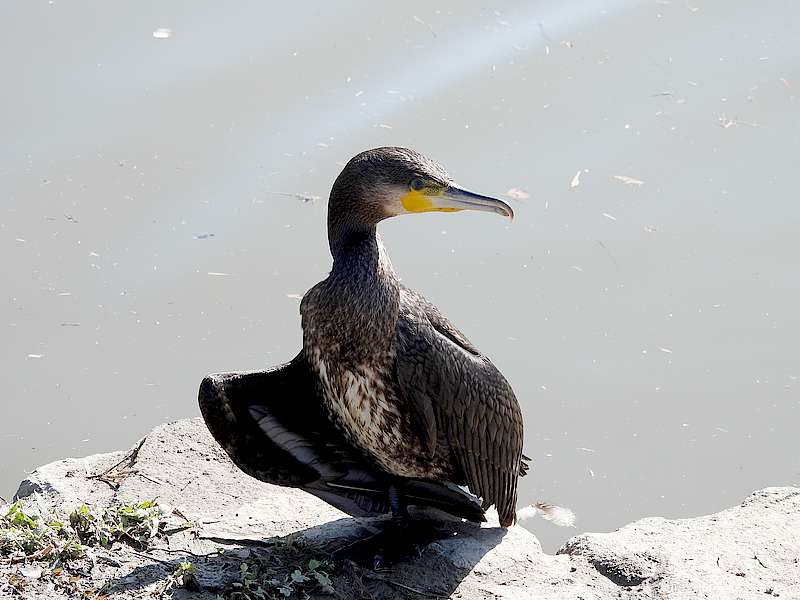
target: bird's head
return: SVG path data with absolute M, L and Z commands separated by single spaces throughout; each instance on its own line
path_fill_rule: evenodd
M 487 211 L 513 218 L 513 212 L 510 206 L 501 200 L 471 192 L 454 183 L 443 167 L 434 161 L 412 150 L 399 147 L 383 147 L 362 152 L 349 161 L 333 185 L 329 203 L 329 223 L 336 223 L 371 226 L 386 218 L 404 214 L 427 212 L 453 212 L 465 210 Z

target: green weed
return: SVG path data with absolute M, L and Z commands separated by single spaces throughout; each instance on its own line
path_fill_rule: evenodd
M 19 501 L 10 504 L 0 519 L 0 557 L 7 557 L 13 561 L 20 560 L 36 561 L 49 560 L 53 569 L 60 562 L 85 558 L 87 546 L 107 546 L 116 540 L 144 549 L 164 526 L 163 512 L 154 500 L 111 507 L 99 515 L 84 503 L 70 513 L 66 522 L 61 520 L 43 508 L 37 497 L 33 502 L 26 505 Z
M 82 542 L 86 544 L 97 544 L 106 546 L 117 540 L 143 548 L 157 535 L 164 525 L 163 512 L 155 501 L 144 501 L 107 508 L 102 515 L 95 514 L 85 503 L 69 514 L 70 524 Z
M 302 562 L 290 561 L 288 565 L 282 560 L 269 556 L 240 564 L 239 578 L 226 589 L 223 597 L 227 600 L 268 600 L 294 598 L 308 598 L 311 593 L 333 594 L 334 590 L 329 573 L 323 568 L 328 566 L 320 560 L 312 559 Z

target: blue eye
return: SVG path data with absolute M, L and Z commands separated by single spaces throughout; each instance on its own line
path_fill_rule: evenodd
M 410 181 L 409 188 L 415 191 L 420 191 L 426 187 L 424 179 L 419 178 L 415 178 Z

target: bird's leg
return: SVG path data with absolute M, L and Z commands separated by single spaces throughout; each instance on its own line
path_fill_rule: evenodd
M 430 536 L 432 532 L 431 523 L 414 519 L 409 515 L 406 503 L 399 489 L 394 485 L 390 485 L 388 492 L 392 517 L 384 530 L 385 534 L 382 538 L 382 542 L 375 555 L 373 562 L 373 568 L 377 570 L 400 560 L 421 554 L 421 548 L 431 541 Z
M 331 557 L 334 561 L 337 557 L 347 554 L 353 554 L 354 550 L 361 549 L 357 554 L 364 554 L 364 550 L 367 549 L 366 555 L 370 553 L 367 548 L 372 547 L 373 559 L 373 567 L 376 569 L 383 564 L 387 556 L 393 554 L 386 551 L 387 545 L 406 529 L 406 522 L 410 517 L 399 490 L 395 485 L 390 485 L 388 489 L 389 503 L 391 514 L 391 519 L 382 525 L 380 530 L 365 537 L 351 542 L 331 552 Z
M 393 484 L 388 490 L 388 495 L 391 518 L 381 523 L 379 531 L 334 550 L 331 555 L 332 560 L 346 555 L 362 564 L 371 560 L 372 569 L 377 570 L 419 555 L 422 548 L 432 541 L 445 535 L 436 524 L 430 521 L 413 519 L 409 514 L 402 492 Z
M 390 506 L 393 520 L 409 518 L 407 508 L 398 489 L 395 485 L 390 485 L 388 492 L 389 496 Z

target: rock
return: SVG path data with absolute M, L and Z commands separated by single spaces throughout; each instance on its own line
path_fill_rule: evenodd
M 378 572 L 339 558 L 330 572 L 337 597 L 505 599 L 542 598 L 562 599 L 641 598 L 800 598 L 800 488 L 770 488 L 752 494 L 741 505 L 710 516 L 677 520 L 645 518 L 609 534 L 582 534 L 569 540 L 556 555 L 545 555 L 534 535 L 520 526 L 505 530 L 490 523 L 482 527 L 453 522 L 448 534 L 423 545 L 420 554 Z M 144 552 L 120 543 L 111 549 L 93 548 L 95 561 L 82 573 L 84 589 L 95 590 L 115 599 L 157 596 L 169 591 L 172 598 L 215 598 L 241 576 L 241 563 L 252 565 L 268 558 L 271 564 L 286 565 L 286 578 L 295 564 L 307 565 L 306 551 L 322 556 L 380 529 L 380 519 L 353 519 L 303 491 L 264 484 L 243 474 L 230 462 L 198 418 L 158 426 L 132 451 L 63 460 L 39 468 L 20 484 L 17 496 L 27 503 L 39 502 L 63 513 L 83 503 L 99 507 L 152 499 L 173 509 L 168 532 Z M 22 597 L 75 598 L 82 591 L 59 586 L 30 565 L 0 564 L 0 596 L 13 577 L 25 577 L 25 585 L 17 588 Z M 175 571 L 183 560 L 194 563 L 199 591 L 178 588 Z M 176 527 L 185 517 L 194 524 L 190 531 Z
M 686 519 L 645 518 L 609 534 L 583 534 L 570 539 L 558 552 L 575 558 L 583 557 L 602 574 L 617 585 L 637 588 L 654 598 L 762 598 L 766 595 L 800 599 L 800 488 L 776 487 L 754 492 L 740 505 L 709 516 Z

